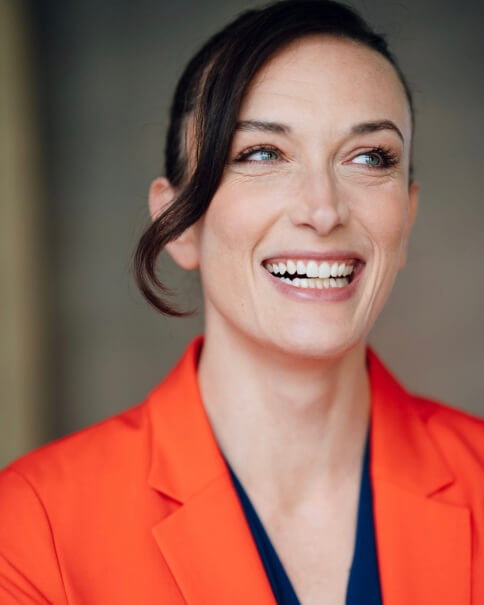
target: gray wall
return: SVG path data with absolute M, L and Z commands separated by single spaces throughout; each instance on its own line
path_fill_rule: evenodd
M 191 336 L 202 330 L 201 315 L 190 320 L 169 320 L 158 315 L 143 302 L 130 276 L 130 255 L 148 219 L 146 200 L 149 181 L 160 173 L 167 112 L 174 85 L 186 61 L 205 38 L 241 10 L 261 3 L 230 0 L 159 2 L 45 0 L 32 4 L 39 92 L 39 115 L 42 119 L 43 164 L 48 192 L 45 208 L 48 241 L 49 359 L 49 422 L 42 433 L 46 440 L 92 423 L 139 401 L 173 364 Z M 480 341 L 484 339 L 482 260 L 484 256 L 484 200 L 482 78 L 484 12 L 481 0 L 456 2 L 449 0 L 406 1 L 370 0 L 350 2 L 380 31 L 385 32 L 414 89 L 417 109 L 416 174 L 422 185 L 420 213 L 411 242 L 409 262 L 370 338 L 389 366 L 412 389 L 484 416 L 483 385 L 484 356 Z M 171 284 L 180 286 L 188 302 L 200 301 L 196 275 L 181 275 L 166 258 L 163 262 Z

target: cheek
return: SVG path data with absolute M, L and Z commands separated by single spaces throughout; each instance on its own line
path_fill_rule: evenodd
M 243 183 L 231 182 L 220 186 L 213 198 L 204 218 L 204 227 L 202 239 L 202 251 L 227 255 L 236 254 L 237 258 L 249 256 L 257 244 L 265 235 L 279 214 L 281 206 L 280 197 L 274 194 L 274 190 L 267 187 L 257 186 L 253 183 Z
M 367 232 L 375 247 L 383 251 L 387 254 L 394 255 L 399 253 L 405 231 L 408 209 L 408 200 L 405 194 L 400 193 L 389 196 L 379 196 L 370 203 L 364 205 L 359 212 L 361 222 L 365 225 Z

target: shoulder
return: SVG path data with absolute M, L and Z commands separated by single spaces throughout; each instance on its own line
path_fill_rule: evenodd
M 391 422 L 396 428 L 396 433 L 410 427 L 409 434 L 414 439 L 421 433 L 412 429 L 416 427 L 425 427 L 425 433 L 429 433 L 438 444 L 441 450 L 459 450 L 480 460 L 484 470 L 484 419 L 476 415 L 459 408 L 453 404 L 441 401 L 412 392 L 390 371 L 373 349 L 368 348 L 367 352 L 372 396 L 376 393 L 381 395 L 380 399 L 386 402 L 392 401 L 391 416 L 385 413 L 385 419 L 390 418 Z M 379 405 L 382 410 L 387 405 Z
M 70 556 L 79 564 L 83 556 L 88 558 L 100 548 L 95 538 L 127 523 L 134 511 L 146 508 L 147 494 L 143 488 L 143 468 L 147 467 L 149 434 L 146 403 L 142 403 L 114 416 L 41 447 L 19 458 L 0 471 L 0 602 L 5 603 L 67 603 L 63 565 Z
M 478 416 L 446 403 L 413 394 L 409 394 L 411 405 L 415 406 L 419 414 L 425 421 L 427 428 L 445 459 L 448 466 L 453 470 L 455 474 L 472 482 L 478 477 L 484 480 L 484 419 Z
M 57 494 L 60 486 L 66 489 L 70 483 L 75 483 L 78 487 L 87 481 L 92 486 L 98 481 L 115 481 L 120 478 L 121 468 L 125 479 L 131 469 L 138 471 L 148 457 L 148 421 L 147 402 L 145 401 L 124 411 L 85 428 L 51 442 L 28 453 L 15 460 L 0 472 L 0 495 L 13 476 L 20 477 L 34 489 L 41 491 L 46 495 L 51 491 Z
M 440 427 L 436 430 L 446 432 L 450 431 L 461 435 L 463 439 L 472 442 L 477 441 L 478 447 L 484 450 L 484 418 L 478 416 L 448 403 L 425 397 L 416 394 L 408 393 L 413 403 L 424 417 L 430 419 L 432 424 Z

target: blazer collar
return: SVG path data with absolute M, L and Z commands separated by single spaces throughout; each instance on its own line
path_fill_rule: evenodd
M 433 436 L 438 405 L 412 396 L 403 389 L 379 360 L 372 350 L 368 349 L 367 358 L 371 387 L 371 401 L 370 474 L 372 485 L 374 521 L 382 596 L 385 605 L 426 605 L 433 602 L 442 605 L 471 605 L 471 517 L 469 508 L 451 492 L 456 480 Z
M 217 443 L 202 401 L 197 378 L 198 360 L 204 336 L 199 336 L 190 343 L 182 357 L 158 387 L 151 392 L 148 401 L 152 431 L 152 453 L 149 484 L 154 488 L 182 504 L 227 470 L 223 457 Z
M 148 402 L 153 433 L 151 466 L 149 476 L 149 485 L 179 502 L 184 502 L 217 477 L 227 472 L 226 466 L 214 435 L 202 401 L 197 378 L 197 364 L 203 340 L 201 334 L 191 342 L 182 357 L 160 385 L 151 392 Z M 414 398 L 408 394 L 385 367 L 372 349 L 367 348 L 367 360 L 371 389 L 370 435 L 372 476 L 376 479 L 381 478 L 412 492 L 429 495 L 453 483 L 454 477 L 438 448 L 429 436 L 427 425 L 434 409 L 421 403 L 417 405 Z
M 152 533 L 185 601 L 190 605 L 225 603 L 236 605 L 255 603 L 259 605 L 275 605 L 273 594 L 221 452 L 218 446 L 202 402 L 197 382 L 197 363 L 203 339 L 201 336 L 191 342 L 182 358 L 165 379 L 150 395 L 148 403 L 152 433 L 152 455 L 148 481 L 150 486 L 182 505 L 152 527 Z
M 384 605 L 422 605 L 437 601 L 441 605 L 470 604 L 470 517 L 468 508 L 445 503 L 445 491 L 456 481 L 429 429 L 435 407 L 412 397 L 399 385 L 372 350 L 367 348 L 367 363 L 371 387 L 370 433 L 370 474 L 372 483 L 375 530 Z M 162 383 L 151 392 L 148 403 L 152 433 L 151 462 L 148 481 L 151 487 L 182 505 L 153 528 L 155 538 L 188 604 L 224 602 L 274 605 L 272 592 L 202 402 L 197 379 L 197 363 L 204 337 L 200 336 L 190 343 L 183 356 Z
M 402 387 L 383 364 L 371 348 L 367 348 L 367 365 L 369 373 L 371 389 L 371 412 L 370 416 L 371 440 L 371 462 L 372 478 L 385 480 L 404 489 L 417 494 L 428 496 L 452 484 L 455 478 L 429 433 L 428 424 L 436 408 L 425 404 L 424 400 L 417 400 Z

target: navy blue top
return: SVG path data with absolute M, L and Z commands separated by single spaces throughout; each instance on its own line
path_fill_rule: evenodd
M 373 515 L 371 485 L 369 467 L 369 429 L 368 429 L 364 454 L 360 487 L 355 546 L 346 595 L 346 605 L 382 605 L 382 599 L 379 579 Z M 300 605 L 298 598 L 271 542 L 255 510 L 240 482 L 227 462 L 232 479 L 268 577 L 277 603 L 281 605 Z

